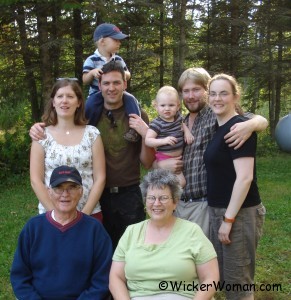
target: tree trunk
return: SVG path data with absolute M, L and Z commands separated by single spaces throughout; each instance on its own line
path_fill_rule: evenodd
M 75 77 L 78 78 L 79 82 L 82 82 L 82 78 L 83 60 L 83 56 L 82 35 L 82 26 L 81 9 L 76 7 L 73 11 L 73 25 L 74 43 L 75 63 Z M 83 0 L 79 0 L 78 2 L 81 6 L 82 1 Z
M 205 61 L 206 69 L 209 70 L 210 70 L 211 62 L 210 48 L 211 42 L 211 29 L 210 25 L 211 21 L 210 11 L 211 13 L 210 4 L 208 0 L 207 2 L 207 21 L 206 26 L 207 24 L 206 42 L 206 63 Z
M 274 138 L 275 128 L 276 123 L 275 122 L 275 113 L 276 109 L 275 92 L 276 91 L 275 84 L 275 79 L 274 62 L 272 49 L 271 32 L 271 24 L 270 20 L 268 20 L 267 25 L 267 32 L 266 41 L 268 52 L 268 78 L 269 100 L 269 112 L 270 132 L 272 137 Z M 271 1 L 269 0 L 267 2 L 267 8 L 270 15 L 271 13 Z
M 274 127 L 278 123 L 280 115 L 281 109 L 281 97 L 282 77 L 282 71 L 283 51 L 283 47 L 282 43 L 283 39 L 283 35 L 282 30 L 279 30 L 278 35 L 278 60 L 277 65 L 276 84 L 276 89 L 275 108 L 276 108 L 274 116 Z
M 40 74 L 42 85 L 42 91 L 41 93 L 42 97 L 40 103 L 40 109 L 41 113 L 43 112 L 45 103 L 49 99 L 50 95 L 51 88 L 54 81 L 52 77 L 52 65 L 49 48 L 48 31 L 47 16 L 48 18 L 48 5 L 41 2 L 36 4 L 35 8 L 36 8 L 37 23 L 38 35 L 39 46 L 40 62 Z
M 172 81 L 172 86 L 177 87 L 178 80 L 184 68 L 185 55 L 186 47 L 185 26 L 185 22 L 186 8 L 187 0 L 178 0 L 173 2 L 173 27 L 174 25 L 173 32 L 173 58 Z
M 185 22 L 186 10 L 187 0 L 182 0 L 181 3 L 181 7 L 180 20 L 179 25 L 180 23 L 180 32 L 179 36 L 180 36 L 179 50 L 180 56 L 179 63 L 179 67 L 178 78 L 177 78 L 175 86 L 176 86 L 179 78 L 181 74 L 184 70 L 184 66 L 186 53 L 186 45 L 187 47 L 186 38 L 186 26 Z
M 275 79 L 273 65 L 273 56 L 271 46 L 269 43 L 270 43 L 270 39 L 268 44 L 269 52 L 269 76 L 268 80 L 269 82 L 268 86 L 269 92 L 269 112 L 270 128 L 271 136 L 274 137 L 275 127 L 275 113 L 276 109 L 275 94 Z
M 239 27 L 237 24 L 239 17 L 239 1 L 233 0 L 230 5 L 231 9 L 231 19 L 230 46 L 230 51 L 229 55 L 230 59 L 229 64 L 229 69 L 230 73 L 236 76 L 236 75 L 238 71 L 238 66 L 237 66 L 239 61 L 238 48 L 239 48 L 238 44 L 239 40 Z
M 159 70 L 160 68 L 159 85 L 160 87 L 164 86 L 164 25 L 165 27 L 164 20 L 164 8 L 163 1 L 164 0 L 160 1 L 160 9 L 159 26 L 160 30 L 159 41 L 159 53 L 160 63 Z
M 31 54 L 28 45 L 28 39 L 26 33 L 25 14 L 23 6 L 19 5 L 15 11 L 15 18 L 19 28 L 19 33 L 21 49 L 20 50 L 23 59 L 25 70 L 25 76 L 27 83 L 32 113 L 32 119 L 35 121 L 39 121 L 40 117 L 40 113 L 38 101 L 36 82 L 33 70 L 33 64 L 31 60 L 32 55 Z
M 59 21 L 61 8 L 60 9 L 59 3 L 53 2 L 52 5 L 52 13 L 51 34 L 51 39 L 50 56 L 53 64 L 52 69 L 53 75 L 52 75 L 54 80 L 60 77 L 60 49 L 59 36 L 58 34 L 60 26 L 61 26 Z

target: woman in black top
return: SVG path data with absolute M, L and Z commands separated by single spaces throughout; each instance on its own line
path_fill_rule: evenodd
M 240 89 L 234 77 L 224 74 L 220 74 L 213 77 L 209 84 L 209 103 L 217 118 L 218 128 L 204 154 L 204 158 L 207 171 L 207 188 L 210 217 L 210 238 L 214 245 L 218 255 L 221 282 L 230 285 L 226 292 L 227 299 L 254 299 L 252 285 L 254 281 L 255 261 L 255 253 L 258 241 L 261 236 L 265 210 L 261 202 L 256 182 L 255 163 L 257 135 L 253 133 L 243 146 L 236 150 L 228 146 L 225 142 L 224 137 L 235 123 L 247 121 L 245 117 L 236 113 L 240 96 Z M 232 285 L 241 285 L 241 291 Z M 243 288 L 244 284 L 249 288 Z

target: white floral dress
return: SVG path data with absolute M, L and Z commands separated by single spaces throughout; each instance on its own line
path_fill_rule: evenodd
M 79 171 L 82 178 L 83 188 L 83 195 L 78 204 L 77 208 L 80 212 L 86 203 L 93 184 L 93 166 L 92 147 L 94 142 L 100 133 L 96 127 L 87 125 L 84 132 L 83 138 L 79 144 L 72 146 L 65 146 L 57 143 L 49 132 L 49 130 L 45 127 L 46 139 L 39 141 L 39 144 L 44 148 L 45 156 L 45 185 L 49 186 L 50 177 L 53 170 L 58 166 L 65 165 L 75 167 Z M 102 211 L 99 202 L 92 212 L 92 214 Z M 46 210 L 40 202 L 38 206 L 39 213 L 44 213 Z

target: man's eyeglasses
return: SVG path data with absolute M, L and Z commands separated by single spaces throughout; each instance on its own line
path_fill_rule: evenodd
M 67 193 L 72 194 L 79 190 L 80 188 L 80 186 L 78 185 L 74 186 L 69 186 L 69 187 L 65 189 L 61 187 L 57 187 L 53 188 L 53 190 L 56 194 L 61 195 L 65 192 L 63 191 L 67 191 Z
M 158 197 L 152 196 L 150 195 L 145 197 L 147 203 L 152 204 L 156 202 L 157 199 L 160 203 L 165 204 L 171 199 L 173 199 L 170 196 L 166 195 L 162 195 Z
M 117 124 L 114 118 L 112 111 L 111 112 L 110 110 L 105 113 L 106 116 L 110 121 L 111 128 L 113 128 L 117 127 Z

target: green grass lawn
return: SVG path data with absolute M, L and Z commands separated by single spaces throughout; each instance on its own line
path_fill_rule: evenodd
M 258 286 L 263 283 L 268 291 L 260 291 L 256 292 L 256 299 L 265 300 L 278 299 L 291 299 L 291 260 L 290 253 L 291 237 L 290 214 L 291 186 L 291 154 L 281 154 L 276 156 L 267 158 L 259 158 L 257 161 L 257 171 L 261 197 L 267 209 L 267 212 L 263 238 L 261 239 L 257 253 L 257 268 L 255 281 Z M 23 226 L 29 218 L 37 213 L 37 201 L 30 187 L 28 175 L 21 178 L 13 178 L 10 174 L 11 180 L 1 184 L 0 205 L 0 299 L 6 300 L 15 299 L 13 295 L 9 280 L 9 271 L 17 241 L 18 234 Z M 281 284 L 281 291 L 273 290 L 273 284 Z M 220 293 L 216 299 L 224 299 Z

